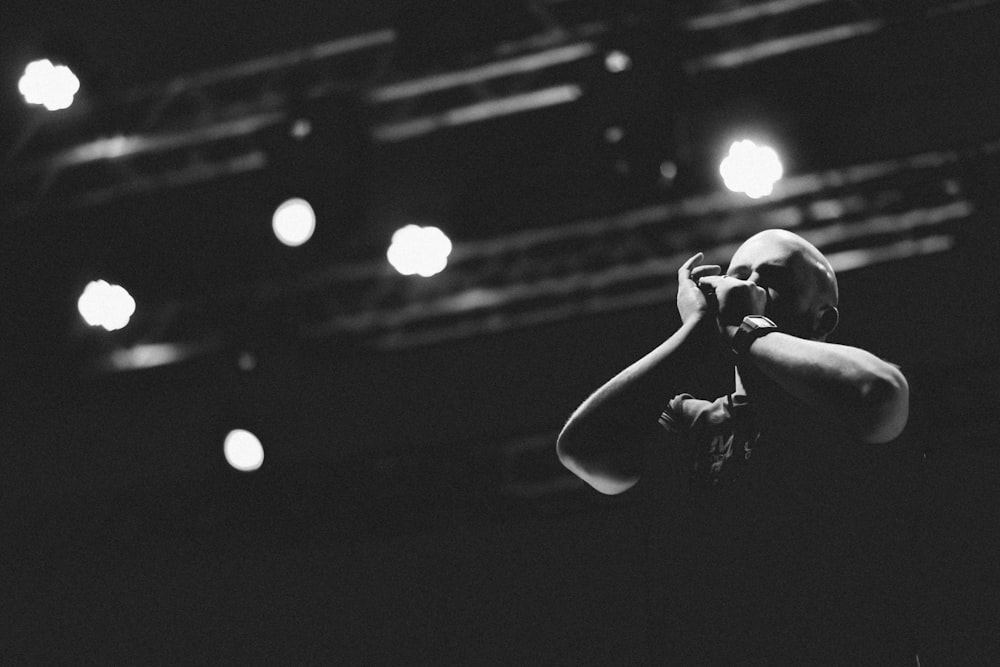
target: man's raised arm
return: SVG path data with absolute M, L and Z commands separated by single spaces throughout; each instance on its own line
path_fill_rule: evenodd
M 860 443 L 885 443 L 897 437 L 902 431 L 908 419 L 909 390 L 906 379 L 895 366 L 860 348 L 814 340 L 777 331 L 754 340 L 744 355 L 743 363 L 752 365 L 789 394 L 829 420 L 845 426 Z M 708 277 L 702 283 L 713 290 L 719 313 L 719 330 L 727 340 L 732 340 L 744 315 L 763 313 L 763 289 L 751 282 L 732 277 L 720 278 Z
M 747 360 L 789 393 L 828 418 L 843 424 L 860 442 L 876 444 L 891 441 L 901 433 L 907 422 L 909 410 L 909 391 L 906 379 L 895 366 L 862 349 L 848 346 L 804 339 L 777 332 L 754 341 L 747 353 Z
M 692 268 L 703 256 L 699 252 L 679 268 L 677 306 L 683 324 L 672 336 L 612 378 L 581 404 L 572 415 L 558 437 L 557 450 L 560 460 L 567 468 L 602 494 L 619 494 L 631 488 L 638 480 L 642 463 L 642 451 L 645 439 L 667 402 L 686 387 L 690 378 L 704 369 L 707 356 L 718 349 L 715 319 L 709 303 L 697 284 L 699 277 L 719 274 L 720 267 L 713 265 Z

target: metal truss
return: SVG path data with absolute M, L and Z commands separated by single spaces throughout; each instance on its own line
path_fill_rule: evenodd
M 454 127 L 574 101 L 587 93 L 576 70 L 582 62 L 601 56 L 611 37 L 633 30 L 670 30 L 687 34 L 684 67 L 690 77 L 869 34 L 913 15 L 843 13 L 842 4 L 827 0 L 774 0 L 752 3 L 689 3 L 666 15 L 627 2 L 620 9 L 574 0 L 535 0 L 526 4 L 538 21 L 533 34 L 505 38 L 463 56 L 463 66 L 439 71 L 407 71 L 394 59 L 400 32 L 387 28 L 168 81 L 36 127 L 7 162 L 9 199 L 15 218 L 55 209 L 100 206 L 122 199 L 265 169 L 273 160 L 267 135 L 290 131 L 304 105 L 346 96 L 363 104 L 371 142 L 395 143 Z M 230 345 L 240 324 L 225 320 L 220 304 L 252 304 L 255 318 L 285 320 L 279 330 L 293 339 L 317 341 L 339 336 L 381 348 L 402 348 L 512 330 L 569 318 L 669 302 L 674 271 L 691 251 L 704 250 L 709 261 L 720 261 L 745 237 L 764 227 L 794 228 L 828 253 L 839 270 L 946 250 L 960 239 L 960 228 L 976 213 L 976 199 L 968 195 L 967 164 L 997 162 L 996 143 L 965 150 L 935 153 L 784 179 L 770 198 L 756 203 L 728 193 L 714 193 L 482 241 L 456 244 L 447 271 L 428 280 L 398 276 L 381 257 L 340 265 L 284 283 L 261 284 L 191 302 L 165 304 L 137 314 L 125 335 L 100 357 L 101 369 L 124 370 L 170 363 Z M 995 2 L 922 2 L 918 19 L 992 6 Z
M 390 27 L 186 76 L 132 91 L 119 99 L 100 102 L 25 129 L 16 152 L 5 161 L 13 218 L 49 210 L 97 206 L 121 199 L 261 170 L 271 164 L 267 133 L 290 131 L 303 104 L 339 96 L 357 98 L 365 105 L 370 139 L 377 143 L 401 142 L 452 127 L 574 102 L 587 93 L 575 65 L 602 54 L 605 39 L 636 31 L 687 34 L 683 67 L 690 77 L 713 70 L 743 67 L 766 59 L 872 34 L 903 19 L 929 18 L 996 5 L 998 0 L 930 0 L 912 5 L 906 12 L 862 10 L 856 5 L 823 0 L 767 0 L 752 3 L 698 2 L 680 4 L 668 11 L 638 0 L 613 6 L 581 0 L 524 0 L 518 7 L 537 24 L 531 35 L 503 38 L 461 57 L 466 66 L 446 71 L 409 72 L 398 62 L 399 30 Z
M 988 196 L 977 180 L 1000 170 L 1000 139 L 963 150 L 933 152 L 789 178 L 779 183 L 771 197 L 756 202 L 725 191 L 548 228 L 535 229 L 484 241 L 457 243 L 446 271 L 427 279 L 398 275 L 383 258 L 336 267 L 284 283 L 265 283 L 226 294 L 210 294 L 198 303 L 172 303 L 135 318 L 129 341 L 108 352 L 98 365 L 105 370 L 125 370 L 169 363 L 221 349 L 235 341 L 245 320 L 227 321 L 221 313 L 245 312 L 237 305 L 252 303 L 256 318 L 281 323 L 282 335 L 299 342 L 333 339 L 386 349 L 400 349 L 504 332 L 580 317 L 670 303 L 676 290 L 676 270 L 694 251 L 704 251 L 707 263 L 725 263 L 738 244 L 757 231 L 774 227 L 793 229 L 821 249 L 840 273 L 880 263 L 942 252 L 959 244 Z
M 265 169 L 271 162 L 267 133 L 290 131 L 302 107 L 320 100 L 342 97 L 360 100 L 366 107 L 373 142 L 397 142 L 449 127 L 571 102 L 581 95 L 580 87 L 568 78 L 556 84 L 538 82 L 539 73 L 571 65 L 598 53 L 593 39 L 613 28 L 614 17 L 574 22 L 560 20 L 543 2 L 528 2 L 537 17 L 538 31 L 531 36 L 499 41 L 480 52 L 465 54 L 466 68 L 415 74 L 401 71 L 398 53 L 399 31 L 387 28 L 174 79 L 127 93 L 118 100 L 106 101 L 30 127 L 7 162 L 14 217 L 25 217 L 34 213 L 99 205 L 119 199 Z

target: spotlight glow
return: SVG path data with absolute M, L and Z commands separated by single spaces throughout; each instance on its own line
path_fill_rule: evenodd
M 754 199 L 771 194 L 774 184 L 782 177 L 783 168 L 777 153 L 770 147 L 756 144 L 751 140 L 747 139 L 735 142 L 731 145 L 728 156 L 721 162 L 719 170 L 728 189 L 735 192 L 741 192 Z
M 606 55 L 605 60 L 605 65 L 607 70 L 612 73 L 621 73 L 631 68 L 632 64 L 631 58 L 624 52 L 617 50 L 613 50 Z
M 89 282 L 78 301 L 78 310 L 85 321 L 92 326 L 100 326 L 109 331 L 117 330 L 126 326 L 136 309 L 136 302 L 124 288 L 118 285 L 112 285 L 103 280 Z
M 426 227 L 410 224 L 399 229 L 393 234 L 391 244 L 387 251 L 387 257 L 391 265 L 403 275 L 419 274 L 425 278 L 440 272 L 446 267 L 448 257 L 452 249 L 452 242 L 439 228 L 431 226 Z
M 312 131 L 312 124 L 307 118 L 301 118 L 294 121 L 289 130 L 290 137 L 300 141 L 307 137 Z
M 230 466 L 237 470 L 244 472 L 255 471 L 261 467 L 264 457 L 263 447 L 259 439 L 252 433 L 243 429 L 234 429 L 228 433 L 224 441 L 224 455 Z
M 19 90 L 27 103 L 42 105 L 51 112 L 67 108 L 72 104 L 74 95 L 80 90 L 80 81 L 66 65 L 55 65 L 47 59 L 29 62 L 18 84 Z
M 660 175 L 665 182 L 672 182 L 677 176 L 678 172 L 678 168 L 675 162 L 668 160 L 661 162 L 660 169 Z
M 292 198 L 279 205 L 273 214 L 272 227 L 275 235 L 283 244 L 294 247 L 302 245 L 311 238 L 315 230 L 316 219 L 315 214 L 311 206 L 306 200 L 299 198 Z

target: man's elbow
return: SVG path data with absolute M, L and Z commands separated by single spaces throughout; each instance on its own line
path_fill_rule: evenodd
M 861 428 L 862 441 L 869 444 L 882 444 L 892 441 L 902 433 L 908 420 L 909 408 L 909 390 L 907 380 L 897 368 L 891 367 L 884 376 L 873 382 L 863 398 L 864 406 L 860 413 L 864 418 Z
M 593 448 L 587 448 L 572 430 L 564 428 L 557 439 L 556 445 L 557 455 L 562 465 L 597 491 L 606 495 L 618 495 L 632 488 L 638 481 L 638 473 L 617 471 L 622 466 L 615 466 L 602 461 L 602 457 L 593 453 Z
M 574 458 L 578 440 L 575 434 L 572 426 L 572 422 L 566 424 L 558 436 L 556 442 L 556 449 L 558 458 L 563 465 L 569 467 L 567 463 Z

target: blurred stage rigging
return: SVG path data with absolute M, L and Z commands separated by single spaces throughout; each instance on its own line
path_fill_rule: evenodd
M 905 366 L 932 468 L 925 475 L 931 564 L 944 564 L 966 529 L 993 519 L 995 448 L 972 448 L 995 435 L 997 301 L 990 283 L 1000 201 L 1000 69 L 997 3 L 988 1 L 850 2 L 827 0 L 687 3 L 536 0 L 501 8 L 445 2 L 424 14 L 387 0 L 362 17 L 345 8 L 334 33 L 319 25 L 296 37 L 292 18 L 276 19 L 272 44 L 238 37 L 255 29 L 248 18 L 208 49 L 205 28 L 164 20 L 163 32 L 193 45 L 160 65 L 133 63 L 107 20 L 67 15 L 80 43 L 108 37 L 109 49 L 93 57 L 119 85 L 100 81 L 100 67 L 84 68 L 78 102 L 60 115 L 41 116 L 2 93 L 5 217 L 12 363 L 25 384 L 3 388 L 18 409 L 1 477 L 24 535 L 37 531 L 45 556 L 58 563 L 66 525 L 139 545 L 205 542 L 212 553 L 260 552 L 410 531 L 423 533 L 514 518 L 616 516 L 628 506 L 595 499 L 555 461 L 552 443 L 562 421 L 584 393 L 652 345 L 671 327 L 675 268 L 697 249 L 722 262 L 743 239 L 766 227 L 792 228 L 825 250 L 842 276 L 845 318 L 837 340 L 868 347 Z M 772 195 L 755 201 L 723 189 L 716 169 L 727 142 L 746 131 L 775 142 L 787 166 Z M 454 242 L 447 269 L 429 279 L 399 275 L 384 259 L 392 230 L 409 223 L 438 225 Z M 88 280 L 105 278 L 128 286 L 137 306 L 129 325 L 116 333 L 89 329 L 74 304 Z M 306 196 L 317 211 L 316 235 L 300 248 L 279 247 L 270 233 L 270 212 L 291 195 Z M 260 472 L 233 478 L 222 462 L 222 435 L 235 426 L 253 427 L 268 452 Z M 952 618 L 990 617 L 984 593 Z M 950 513 L 967 501 L 981 508 L 954 523 Z M 11 46 L 5 39 L 4 68 L 23 66 Z M 19 16 L 2 35 L 24 27 L 43 28 Z M 975 547 L 964 557 L 988 579 Z M 891 472 L 891 463 L 879 461 L 864 474 Z
M 949 253 L 991 238 L 981 222 L 995 208 L 1000 126 L 965 123 L 961 103 L 983 95 L 998 63 L 980 60 L 993 46 L 980 38 L 998 19 L 992 2 L 929 2 L 916 6 L 786 0 L 732 5 L 679 4 L 666 11 L 657 3 L 528 2 L 496 21 L 446 8 L 406 22 L 390 12 L 363 31 L 186 74 L 174 72 L 157 84 L 138 82 L 118 93 L 86 96 L 63 116 L 37 116 L 8 131 L 5 205 L 20 253 L 11 262 L 31 272 L 46 247 L 57 265 L 51 278 L 27 273 L 50 299 L 67 304 L 83 277 L 107 269 L 135 287 L 140 304 L 127 327 L 111 336 L 84 328 L 70 308 L 23 324 L 29 350 L 46 355 L 57 368 L 89 374 L 248 358 L 281 375 L 267 357 L 287 358 L 291 350 L 314 349 L 317 355 L 396 354 L 459 342 L 490 347 L 493 336 L 670 307 L 675 267 L 696 249 L 718 262 L 755 230 L 775 226 L 795 229 L 828 253 L 842 274 Z M 787 145 L 792 170 L 763 201 L 721 191 L 711 163 L 723 135 L 754 122 Z M 397 275 L 383 259 L 389 227 L 413 219 L 443 223 L 455 240 L 447 269 L 429 280 Z M 317 237 L 296 256 L 282 253 L 256 226 L 281 192 L 309 192 L 320 212 Z M 924 114 L 947 133 L 932 140 L 885 129 L 903 113 L 937 103 L 903 97 L 915 84 L 963 93 L 944 120 L 936 107 Z M 438 47 L 423 40 L 443 16 L 469 31 Z M 509 429 L 506 435 L 554 432 L 560 412 Z M 893 80 L 858 79 L 873 62 L 895 67 Z M 885 116 L 864 127 L 873 98 Z M 840 119 L 830 120 L 824 106 L 834 99 Z M 935 49 L 947 51 L 954 61 L 942 65 Z M 966 67 L 962 81 L 950 77 L 954 67 Z M 949 37 L 964 38 L 957 54 Z
M 174 218 L 190 217 L 198 205 L 207 209 L 200 220 L 171 219 L 160 225 L 212 225 L 221 214 L 252 224 L 252 209 L 217 210 L 204 200 L 250 189 L 305 191 L 327 201 L 327 227 L 357 227 L 329 235 L 322 259 L 275 272 L 272 259 L 251 255 L 261 269 L 240 274 L 241 290 L 217 280 L 192 298 L 161 289 L 98 366 L 128 368 L 127 359 L 184 359 L 194 350 L 212 350 L 246 322 L 218 321 L 211 312 L 237 313 L 227 305 L 253 303 L 258 318 L 291 317 L 282 328 L 292 337 L 352 336 L 381 347 L 407 347 L 665 301 L 674 264 L 696 247 L 720 256 L 759 227 L 798 227 L 825 249 L 844 252 L 845 269 L 948 249 L 955 244 L 954 227 L 976 210 L 965 182 L 995 172 L 996 136 L 971 134 L 933 152 L 862 154 L 849 164 L 796 147 L 800 169 L 763 205 L 730 195 L 704 194 L 712 186 L 693 159 L 681 165 L 680 179 L 644 176 L 632 179 L 593 174 L 608 147 L 593 138 L 605 114 L 625 117 L 610 129 L 639 133 L 646 148 L 627 147 L 613 167 L 654 173 L 649 157 L 675 167 L 685 154 L 708 148 L 679 140 L 673 122 L 697 109 L 697 99 L 748 93 L 745 83 L 732 90 L 712 81 L 719 93 L 700 92 L 680 72 L 696 82 L 720 70 L 739 71 L 791 55 L 896 29 L 890 44 L 919 22 L 978 20 L 989 3 L 930 2 L 922 10 L 896 11 L 889 5 L 864 10 L 839 3 L 799 0 L 707 9 L 654 10 L 652 4 L 626 3 L 602 14 L 590 3 L 531 3 L 487 34 L 469 33 L 463 68 L 440 70 L 445 52 L 423 45 L 413 58 L 414 33 L 387 27 L 140 87 L 107 100 L 93 100 L 69 117 L 22 128 L 9 158 L 12 215 L 66 226 L 80 219 L 155 217 L 142 202 L 179 190 Z M 423 183 L 448 199 L 442 188 L 473 188 L 487 203 L 430 207 L 397 188 L 414 174 L 393 171 L 407 160 L 376 144 L 402 142 L 470 124 L 488 123 L 562 104 L 587 106 L 585 122 L 574 112 L 550 111 L 574 123 L 564 139 L 586 144 L 576 161 L 560 155 L 535 172 L 527 164 L 546 160 L 525 147 L 502 153 L 454 155 L 473 173 L 472 182 Z M 454 229 L 457 243 L 449 271 L 429 281 L 400 280 L 382 262 L 376 236 L 401 215 L 441 218 Z M 614 45 L 628 45 L 632 81 L 616 89 L 602 63 Z M 568 176 L 575 191 L 544 219 L 545 182 L 552 182 L 552 199 L 560 199 L 558 178 Z M 357 192 L 382 185 L 398 210 L 386 212 Z M 645 90 L 644 108 L 622 112 L 617 94 Z M 462 150 L 492 145 L 485 127 L 480 135 L 450 138 Z M 175 354 L 137 355 L 135 345 L 172 349 Z M 543 118 L 536 129 L 525 121 L 509 130 L 530 133 L 550 129 Z M 142 222 L 136 221 L 134 245 L 127 253 L 142 253 Z M 520 199 L 535 194 L 522 211 L 498 198 Z M 989 197 L 988 176 L 979 178 L 975 196 Z M 437 65 L 437 72 L 412 71 L 412 62 Z M 851 47 L 869 56 L 880 44 Z M 503 173 L 487 161 L 511 161 Z M 205 251 L 203 262 L 226 261 Z M 778 19 L 794 17 L 790 31 Z M 304 134 L 287 136 L 304 122 Z M 267 208 L 265 197 L 250 206 Z M 677 98 L 688 91 L 696 101 Z
M 960 249 L 990 236 L 979 221 L 995 209 L 1000 126 L 962 122 L 977 109 L 957 106 L 983 96 L 997 68 L 989 41 L 972 39 L 997 23 L 997 12 L 990 2 L 842 3 L 825 0 L 787 0 L 742 4 L 679 4 L 666 11 L 657 3 L 527 2 L 499 18 L 446 7 L 419 17 L 387 12 L 363 31 L 186 74 L 174 72 L 156 85 L 138 81 L 123 91 L 87 96 L 60 117 L 28 116 L 20 109 L 5 137 L 5 208 L 16 243 L 11 265 L 26 269 L 11 298 L 47 297 L 66 304 L 84 277 L 106 269 L 136 287 L 140 306 L 124 331 L 98 335 L 82 326 L 71 309 L 23 323 L 29 349 L 84 373 L 148 369 L 205 358 L 229 359 L 261 350 L 308 348 L 398 352 L 491 336 L 630 311 L 669 308 L 675 267 L 695 249 L 720 262 L 744 238 L 767 226 L 794 228 L 828 253 L 842 274 Z M 737 126 L 754 122 L 786 144 L 793 171 L 759 202 L 719 190 L 712 163 L 729 115 Z M 388 230 L 411 219 L 443 223 L 455 240 L 447 271 L 425 280 L 397 275 L 382 258 Z M 282 192 L 308 191 L 321 212 L 317 237 L 296 256 L 281 253 L 255 226 Z M 926 126 L 945 133 L 929 140 L 917 127 L 873 137 L 908 111 L 925 109 Z M 942 119 L 936 101 L 902 98 L 914 85 L 962 93 Z M 444 19 L 467 30 L 436 46 L 423 39 Z M 872 62 L 895 67 L 893 79 L 869 81 L 857 78 Z M 36 273 L 43 254 L 57 264 L 49 278 Z M 886 117 L 861 125 L 875 102 Z M 840 119 L 829 120 L 822 108 L 833 99 Z M 962 38 L 963 51 L 955 53 L 950 38 Z M 509 145 L 514 136 L 532 137 L 531 142 Z

